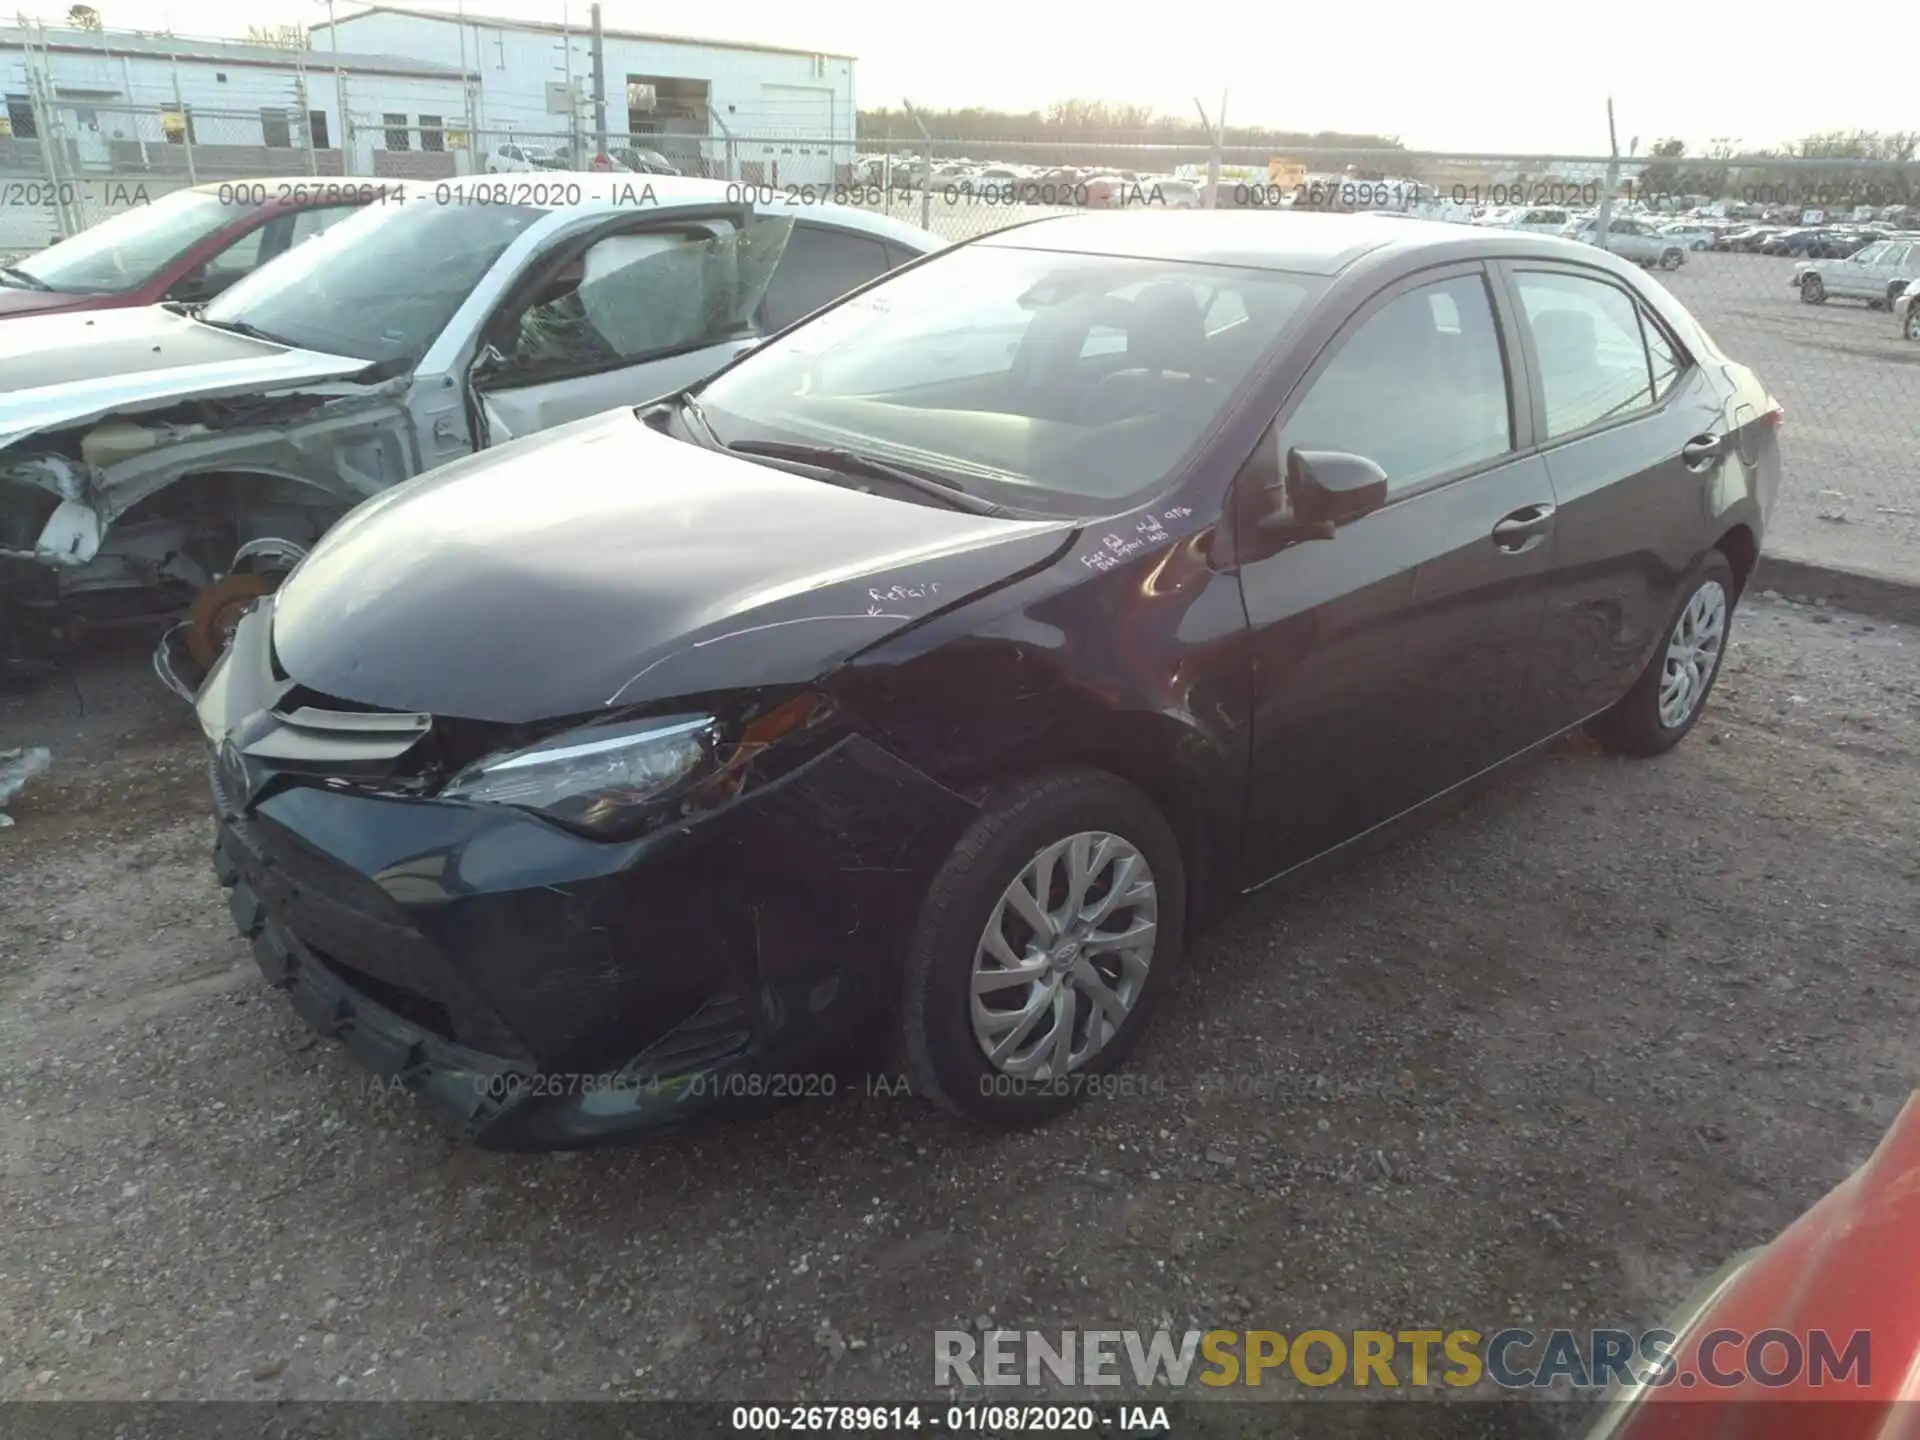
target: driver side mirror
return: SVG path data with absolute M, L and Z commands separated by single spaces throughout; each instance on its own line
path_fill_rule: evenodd
M 1257 522 L 1260 533 L 1271 541 L 1287 542 L 1333 538 L 1338 528 L 1380 508 L 1386 501 L 1389 481 L 1386 472 L 1371 459 L 1357 454 L 1333 451 L 1304 451 L 1296 447 L 1288 450 L 1281 490 L 1265 492 L 1271 509 Z

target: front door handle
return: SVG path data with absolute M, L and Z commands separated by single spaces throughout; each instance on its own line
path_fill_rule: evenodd
M 1508 553 L 1519 554 L 1532 549 L 1543 540 L 1555 510 L 1553 504 L 1534 504 L 1513 512 L 1498 522 L 1493 529 L 1492 537 L 1497 547 Z
M 1727 436 L 1723 434 L 1707 434 L 1694 437 L 1681 449 L 1681 460 L 1689 469 L 1699 471 L 1707 468 L 1723 454 L 1727 444 Z

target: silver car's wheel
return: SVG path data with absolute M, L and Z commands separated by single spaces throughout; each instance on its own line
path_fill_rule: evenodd
M 1679 616 L 1668 639 L 1658 703 L 1659 719 L 1666 728 L 1678 729 L 1691 719 L 1709 688 L 1722 656 L 1729 612 L 1727 592 L 1719 582 L 1710 580 L 1697 590 Z
M 1057 1080 L 1077 1070 L 1098 1054 L 1125 1024 L 1145 984 L 1156 946 L 1159 898 L 1153 873 L 1142 853 L 1125 838 L 1105 831 L 1081 831 L 1042 848 L 1002 893 L 976 946 L 971 983 L 971 1017 L 974 1039 L 994 1070 L 1023 1079 Z
M 1903 336 L 1909 341 L 1920 341 L 1920 303 L 1910 303 L 1903 321 Z

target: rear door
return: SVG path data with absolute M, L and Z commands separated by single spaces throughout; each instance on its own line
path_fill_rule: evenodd
M 796 224 L 754 317 L 760 333 L 774 333 L 893 268 L 896 262 L 887 245 L 876 236 L 828 225 L 803 221 Z
M 1907 281 L 1915 276 L 1914 255 L 1916 247 L 1905 241 L 1889 241 L 1887 253 L 1883 258 L 1878 279 L 1879 288 L 1870 299 L 1889 301 L 1900 293 Z
M 1571 725 L 1609 706 L 1628 689 L 1663 636 L 1682 581 L 1707 544 L 1708 491 L 1722 479 L 1722 466 L 1738 464 L 1725 415 L 1724 382 L 1694 360 L 1623 280 L 1575 264 L 1509 261 L 1500 266 L 1520 327 L 1538 433 L 1555 500 L 1553 572 L 1538 667 L 1526 684 L 1531 703 L 1544 707 L 1544 729 Z
M 1290 447 L 1365 454 L 1388 472 L 1388 503 L 1326 539 L 1301 542 L 1243 560 L 1238 569 L 1251 629 L 1254 729 L 1246 845 L 1249 880 L 1275 875 L 1386 820 L 1537 739 L 1521 707 L 1520 679 L 1531 670 L 1543 620 L 1553 518 L 1552 491 L 1542 460 L 1529 453 L 1531 416 L 1522 367 L 1507 359 L 1503 297 L 1478 263 L 1423 272 L 1378 294 L 1355 314 L 1288 400 L 1235 491 L 1245 507 L 1252 476 L 1278 474 Z

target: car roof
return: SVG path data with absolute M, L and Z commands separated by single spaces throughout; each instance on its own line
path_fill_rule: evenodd
M 1593 247 L 1559 237 L 1396 216 L 1397 224 L 1381 225 L 1379 215 L 1260 210 L 1202 211 L 1082 213 L 1038 221 L 997 232 L 973 243 L 1001 247 L 1056 250 L 1120 257 L 1194 262 L 1328 276 L 1338 275 L 1365 258 L 1387 256 L 1393 252 L 1430 251 L 1435 263 L 1496 256 L 1576 258 L 1592 264 Z
M 599 171 L 542 171 L 523 175 L 471 175 L 436 181 L 410 180 L 399 186 L 406 199 L 448 204 L 455 197 L 473 197 L 480 203 L 525 205 L 554 214 L 633 213 L 748 203 L 761 214 L 793 212 L 795 219 L 806 219 L 811 212 L 839 227 L 860 231 L 924 253 L 948 243 L 929 231 L 905 221 L 855 207 L 812 199 L 805 187 L 758 185 L 689 176 Z

